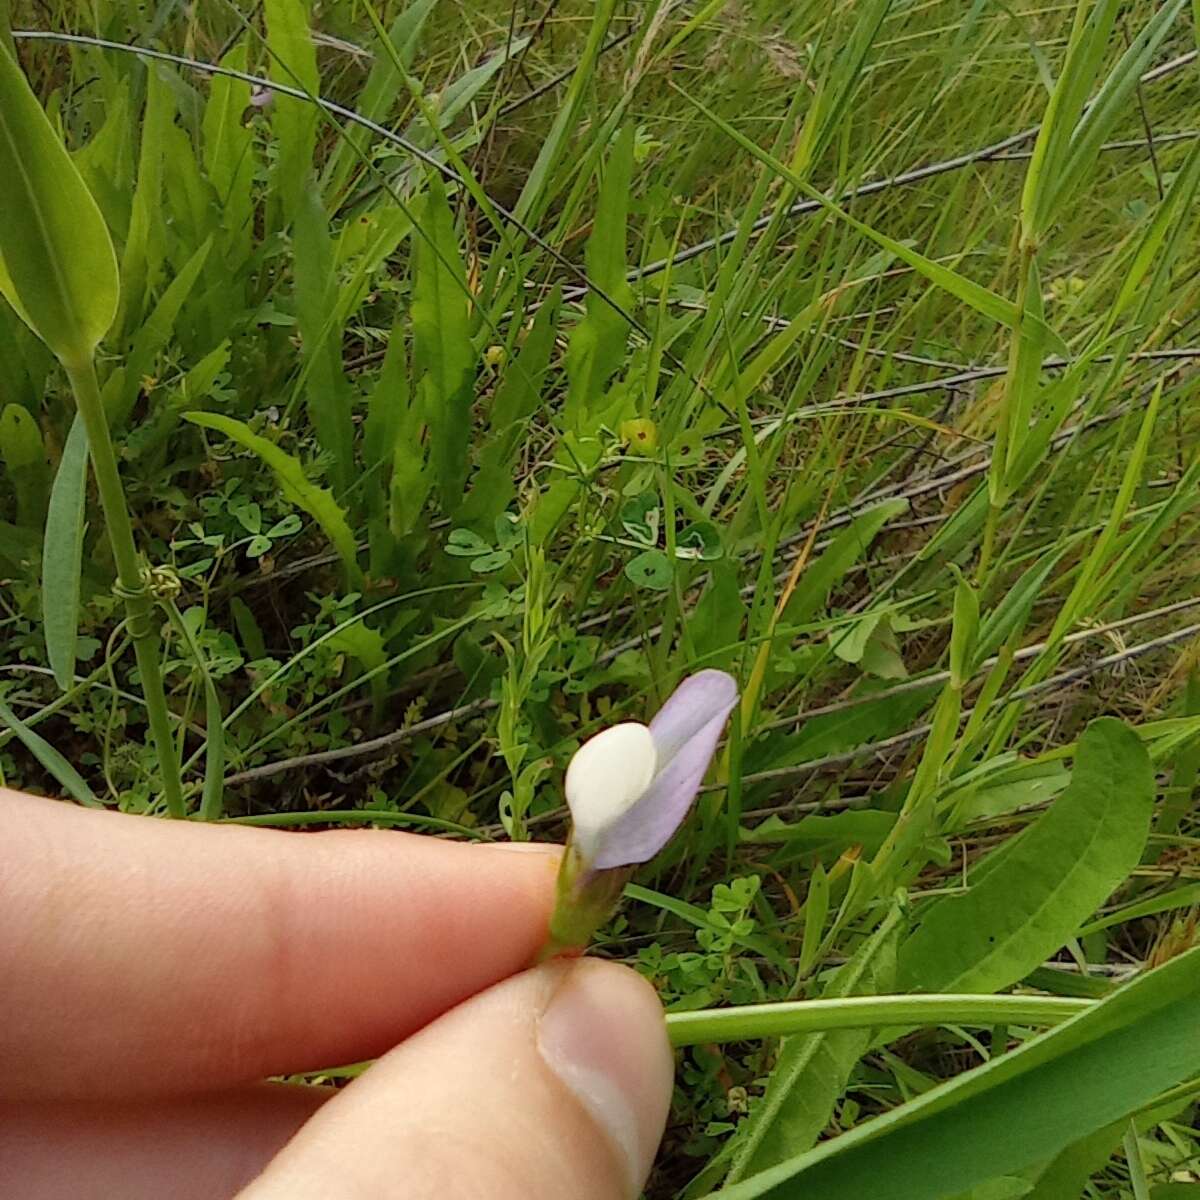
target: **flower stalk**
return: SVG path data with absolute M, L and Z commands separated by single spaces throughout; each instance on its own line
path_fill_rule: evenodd
M 90 456 L 117 573 L 117 590 L 126 605 L 128 631 L 133 642 L 151 733 L 159 760 L 163 793 L 168 814 L 179 819 L 185 816 L 180 766 L 172 732 L 161 669 L 160 636 L 154 621 L 154 602 L 146 584 L 121 481 L 115 452 L 99 388 L 92 357 L 77 363 L 63 361 L 88 438 Z

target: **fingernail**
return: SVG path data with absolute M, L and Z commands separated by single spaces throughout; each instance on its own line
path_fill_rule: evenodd
M 635 1197 L 648 1176 L 665 1123 L 670 1098 L 673 1066 L 660 1004 L 649 985 L 629 969 L 595 960 L 584 960 L 568 967 L 552 966 L 564 976 L 541 1019 L 538 1034 L 539 1051 L 549 1067 L 587 1111 L 618 1154 L 628 1182 L 628 1194 Z

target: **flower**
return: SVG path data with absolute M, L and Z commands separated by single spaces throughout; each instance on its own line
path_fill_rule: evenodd
M 712 669 L 700 672 L 681 683 L 648 726 L 626 721 L 602 731 L 581 746 L 568 765 L 564 787 L 574 826 L 559 872 L 557 904 L 550 923 L 550 937 L 539 958 L 544 959 L 559 953 L 578 953 L 614 908 L 634 867 L 658 854 L 682 824 L 699 789 L 727 719 L 737 700 L 737 684 L 728 673 Z
M 662 849 L 687 815 L 714 752 L 723 727 L 737 699 L 737 684 L 726 672 L 709 669 L 683 680 L 648 726 L 629 721 L 608 728 L 587 741 L 573 757 L 566 772 L 565 791 L 573 822 L 573 840 L 583 859 L 597 870 L 646 862 Z

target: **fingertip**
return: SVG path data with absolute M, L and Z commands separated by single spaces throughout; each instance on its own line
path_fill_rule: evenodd
M 583 959 L 562 970 L 563 978 L 552 994 L 538 1025 L 537 1044 L 545 1064 L 595 1122 L 622 1160 L 632 1194 L 636 1194 L 649 1174 L 665 1124 L 672 1090 L 673 1062 L 660 1001 L 651 985 L 629 968 L 595 959 Z

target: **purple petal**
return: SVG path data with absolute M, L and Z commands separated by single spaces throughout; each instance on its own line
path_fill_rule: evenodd
M 714 718 L 719 716 L 723 723 L 737 699 L 737 685 L 732 676 L 721 670 L 705 669 L 683 680 L 655 716 L 649 726 L 658 752 L 660 767 L 671 761 L 683 746 Z
M 661 850 L 685 819 L 706 772 L 727 719 L 737 699 L 736 681 L 722 672 L 710 670 L 689 678 L 679 687 L 650 725 L 663 766 L 643 796 L 608 828 L 592 863 L 598 870 L 646 862 Z

